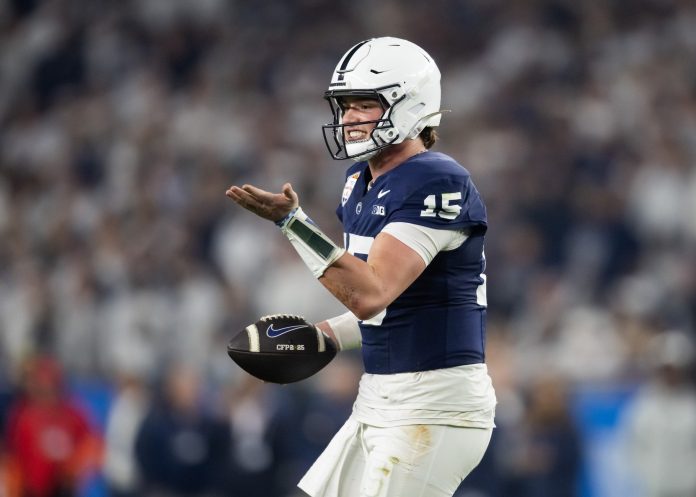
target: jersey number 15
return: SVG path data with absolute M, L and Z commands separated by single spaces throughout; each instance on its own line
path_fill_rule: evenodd
M 441 207 L 438 209 L 436 194 L 428 195 L 424 200 L 425 209 L 420 212 L 420 217 L 435 217 L 437 216 L 446 219 L 453 220 L 460 214 L 462 207 L 458 204 L 452 204 L 452 202 L 461 200 L 462 196 L 461 192 L 455 192 L 451 193 L 445 193 L 441 194 Z

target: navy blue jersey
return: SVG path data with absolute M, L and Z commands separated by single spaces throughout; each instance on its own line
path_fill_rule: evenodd
M 342 197 L 337 213 L 344 227 L 345 249 L 366 261 L 373 240 L 388 223 L 405 222 L 438 229 L 466 229 L 470 236 L 456 249 L 439 252 L 418 278 L 382 313 L 372 319 L 360 322 L 363 356 L 366 373 L 382 374 L 430 370 L 484 362 L 486 304 L 485 299 L 485 258 L 483 252 L 487 223 L 485 206 L 467 170 L 447 155 L 432 151 L 417 155 L 377 178 L 369 191 L 370 172 L 366 162 L 357 163 L 348 169 Z

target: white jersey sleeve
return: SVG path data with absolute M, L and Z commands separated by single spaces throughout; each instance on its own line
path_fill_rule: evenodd
M 463 244 L 468 237 L 468 231 L 460 229 L 437 229 L 405 222 L 391 222 L 384 227 L 382 232 L 390 234 L 409 247 L 418 253 L 427 266 L 440 251 L 454 250 Z

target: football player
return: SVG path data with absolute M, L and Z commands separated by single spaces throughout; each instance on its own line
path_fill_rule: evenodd
M 225 193 L 239 205 L 268 220 L 274 221 L 321 283 L 350 311 L 318 324 L 343 349 L 361 346 L 365 370 L 351 416 L 298 485 L 312 497 L 449 497 L 482 458 L 494 427 L 495 395 L 485 362 L 486 292 L 484 237 L 487 227 L 486 208 L 467 170 L 447 155 L 430 150 L 436 140 L 435 128 L 440 124 L 440 72 L 432 57 L 417 45 L 402 39 L 383 37 L 360 42 L 345 53 L 336 66 L 326 95 L 334 120 L 322 128 L 331 157 L 357 161 L 348 169 L 337 214 L 344 227 L 344 247 L 336 246 L 304 212 L 290 183 L 277 194 L 250 185 L 232 186 Z

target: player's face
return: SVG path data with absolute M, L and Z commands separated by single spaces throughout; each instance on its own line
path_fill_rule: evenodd
M 344 97 L 340 102 L 343 113 L 344 137 L 346 143 L 364 141 L 370 138 L 370 134 L 377 123 L 359 124 L 368 121 L 375 121 L 380 119 L 384 111 L 379 101 L 375 99 L 360 97 Z

